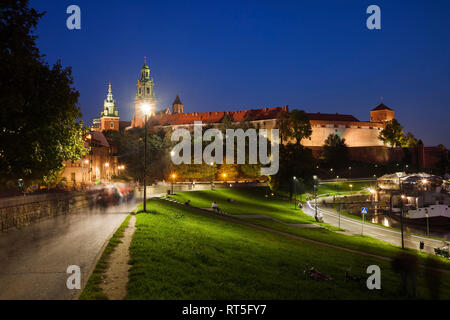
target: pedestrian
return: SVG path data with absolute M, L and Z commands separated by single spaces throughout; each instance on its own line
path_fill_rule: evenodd
M 216 202 L 214 201 L 213 200 L 212 206 L 211 206 L 214 211 L 220 212 L 220 210 Z

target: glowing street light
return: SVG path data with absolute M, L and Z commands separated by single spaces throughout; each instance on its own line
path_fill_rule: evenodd
M 145 116 L 148 116 L 149 115 L 151 110 L 152 110 L 152 106 L 151 105 L 147 103 L 142 103 L 140 107 L 142 112 Z
M 177 176 L 176 173 L 172 173 L 171 176 L 172 180 L 171 187 L 171 194 L 175 193 L 174 192 L 174 188 L 173 190 L 174 186 L 174 180 L 175 180 Z

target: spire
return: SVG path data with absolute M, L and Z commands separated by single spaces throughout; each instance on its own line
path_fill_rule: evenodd
M 143 69 L 149 69 L 149 68 L 147 64 L 147 58 L 145 55 L 144 60 L 144 64 L 142 68 Z
M 147 64 L 147 57 L 144 57 L 144 64 L 142 68 L 141 69 L 141 76 L 140 81 L 143 82 L 150 81 L 150 69 L 148 65 Z
M 179 113 L 183 113 L 183 105 L 180 99 L 178 94 L 177 94 L 175 99 L 172 105 L 172 113 L 174 114 Z
M 118 111 L 116 107 L 116 105 L 112 92 L 112 87 L 110 82 L 109 81 L 108 92 L 106 98 L 104 101 L 104 106 L 102 114 L 102 116 L 118 116 Z
M 182 105 L 182 103 L 180 99 L 178 94 L 177 94 L 175 99 L 173 103 L 173 105 Z

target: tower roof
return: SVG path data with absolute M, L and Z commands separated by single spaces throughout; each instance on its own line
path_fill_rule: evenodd
M 177 94 L 175 99 L 173 103 L 173 105 L 182 105 L 182 103 L 180 99 L 178 94 Z
M 372 111 L 386 110 L 390 110 L 393 111 L 393 110 L 382 103 L 378 105 L 378 106 L 371 110 Z
M 142 68 L 143 69 L 149 69 L 149 66 L 147 64 L 147 57 L 144 57 L 144 64 Z

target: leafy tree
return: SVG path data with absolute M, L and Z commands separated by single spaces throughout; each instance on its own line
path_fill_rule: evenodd
M 302 139 L 306 139 L 311 137 L 312 132 L 312 128 L 309 119 L 304 111 L 298 110 L 292 110 L 288 115 L 286 120 L 285 116 L 282 116 L 279 121 L 281 134 L 284 140 L 291 139 L 295 140 L 296 144 L 300 145 Z
M 44 60 L 35 44 L 36 36 L 32 35 L 37 25 L 38 21 L 44 14 L 28 7 L 28 0 L 3 0 L 0 9 L 0 151 L 0 174 L 5 179 L 15 180 L 20 178 L 27 182 L 35 180 L 51 180 L 62 169 L 64 160 L 78 160 L 86 151 L 84 147 L 82 123 L 77 120 L 82 116 L 77 104 L 80 93 L 72 87 L 73 81 L 70 67 L 64 69 L 59 61 L 51 68 Z
M 386 145 L 388 145 L 392 147 L 399 147 L 403 144 L 405 139 L 404 135 L 403 128 L 400 124 L 396 119 L 392 119 L 392 120 L 387 122 L 384 129 L 380 132 L 378 139 L 384 143 Z
M 310 185 L 312 182 L 312 177 L 314 170 L 314 165 L 315 161 L 311 149 L 303 147 L 302 145 L 296 144 L 289 144 L 285 145 L 280 145 L 280 157 L 279 170 L 277 174 L 269 177 L 269 187 L 273 190 L 289 190 L 291 197 L 293 192 L 293 177 L 295 176 L 301 183 L 302 189 L 306 185 Z
M 348 152 L 348 148 L 345 142 L 345 139 L 341 139 L 339 135 L 335 134 L 330 134 L 327 138 L 323 147 L 323 151 L 322 156 L 326 163 L 336 168 L 342 168 L 348 163 L 349 159 Z
M 134 128 L 119 135 L 115 134 L 108 134 L 109 138 L 115 136 L 114 144 L 118 145 L 118 153 L 119 161 L 125 164 L 125 168 L 126 172 L 133 180 L 142 182 L 144 177 L 144 153 L 145 147 L 144 143 L 145 139 L 145 129 L 141 128 Z M 148 182 L 153 182 L 157 180 L 163 180 L 169 171 L 170 159 L 169 149 L 165 139 L 161 138 L 158 134 L 152 134 L 147 132 L 147 175 Z
M 408 132 L 405 137 L 403 141 L 403 143 L 402 147 L 416 147 L 418 145 L 418 141 L 412 133 Z

